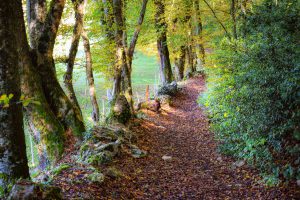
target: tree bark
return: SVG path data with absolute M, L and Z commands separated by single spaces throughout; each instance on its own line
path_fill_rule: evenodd
M 80 109 L 80 108 L 75 92 L 73 85 L 73 72 L 74 64 L 78 50 L 79 43 L 83 28 L 84 7 L 84 0 L 78 0 L 73 2 L 74 6 L 75 16 L 75 25 L 74 25 L 72 41 L 69 53 L 66 72 L 64 76 L 64 83 L 68 93 L 68 97 L 75 107 L 80 111 Z M 82 118 L 82 113 L 80 112 L 80 113 Z
M 187 63 L 185 71 L 186 71 L 185 74 L 187 75 L 191 73 L 194 73 L 196 70 L 194 63 L 194 56 L 193 47 L 190 43 L 186 48 L 186 55 Z
M 33 63 L 35 57 L 30 54 L 29 48 L 26 35 L 25 24 L 21 7 L 18 13 L 19 15 L 15 17 L 19 19 L 17 24 L 14 25 L 19 29 L 17 30 L 18 36 L 19 64 L 22 69 L 21 83 L 22 92 L 26 98 L 28 98 L 38 102 L 39 103 L 31 103 L 25 107 L 25 115 L 27 118 L 31 129 L 35 140 L 39 145 L 42 151 L 38 153 L 40 157 L 40 169 L 44 169 L 49 160 L 52 164 L 56 162 L 61 156 L 63 152 L 64 148 L 65 134 L 65 130 L 63 126 L 58 119 L 54 114 L 51 109 L 46 99 L 42 86 L 42 82 L 38 72 Z
M 123 79 L 124 83 L 123 82 L 124 88 L 124 90 L 123 91 L 129 103 L 131 108 L 131 112 L 134 113 L 133 98 L 132 83 L 131 79 L 132 69 L 132 63 L 135 49 L 136 45 L 141 29 L 141 27 L 143 23 L 146 10 L 147 6 L 148 0 L 143 0 L 142 5 L 142 6 L 137 24 L 128 49 L 127 49 L 127 37 L 125 37 L 126 39 L 124 39 L 124 45 L 127 50 L 127 63 L 125 66 L 125 68 L 123 70 L 125 78 Z M 123 35 L 127 35 L 125 30 L 125 34 Z
M 114 76 L 113 95 L 113 99 L 116 99 L 121 92 L 121 88 L 122 72 L 126 64 L 126 55 L 124 43 L 123 38 L 124 34 L 123 30 L 124 26 L 123 15 L 123 7 L 122 0 L 113 0 L 113 9 L 115 24 L 116 25 L 115 38 L 116 50 L 114 68 Z
M 75 106 L 71 102 L 66 95 L 62 89 L 57 79 L 55 70 L 55 66 L 53 58 L 53 50 L 58 28 L 59 26 L 62 13 L 65 4 L 65 0 L 52 0 L 49 6 L 49 10 L 46 16 L 45 21 L 43 24 L 43 29 L 39 31 L 38 36 L 39 34 L 37 49 L 32 46 L 36 59 L 34 64 L 36 65 L 36 69 L 38 69 L 39 74 L 42 78 L 42 87 L 47 101 L 51 109 L 54 114 L 59 120 L 63 125 L 66 130 L 71 130 L 73 134 L 77 136 L 80 140 L 82 138 L 82 134 L 85 130 L 80 110 Z M 33 21 L 29 21 L 28 24 L 34 23 Z M 34 9 L 29 12 L 37 12 Z M 28 37 L 32 40 L 35 37 Z M 33 41 L 30 43 L 34 43 L 37 41 Z M 38 16 L 38 13 L 34 14 Z
M 194 4 L 196 17 L 196 31 L 195 36 L 197 37 L 196 50 L 197 58 L 201 60 L 202 63 L 198 63 L 198 66 L 200 66 L 200 64 L 205 64 L 205 50 L 203 42 L 203 28 L 201 15 L 200 10 L 199 0 L 194 0 Z
M 90 48 L 90 44 L 89 39 L 84 29 L 81 35 L 83 40 L 85 54 L 86 56 L 86 75 L 88 82 L 89 88 L 89 92 L 92 105 L 93 109 L 92 114 L 92 118 L 95 124 L 97 124 L 98 123 L 100 118 L 99 113 L 99 107 L 97 101 L 96 95 L 95 88 L 93 73 L 92 62 L 92 58 Z
M 17 6 L 21 6 L 21 2 L 17 0 L 13 1 L 0 1 L 0 96 L 5 94 L 7 95 L 12 94 L 13 96 L 9 103 L 9 107 L 5 108 L 1 104 L 0 107 L 0 163 L 0 187 L 3 192 L 7 192 L 7 187 L 19 178 L 29 178 L 29 171 L 26 153 L 25 138 L 23 128 L 23 122 L 22 107 L 19 102 L 21 94 L 18 61 L 18 54 L 16 45 L 17 43 L 17 31 L 15 26 L 17 18 L 14 17 L 17 16 L 16 2 L 18 2 Z
M 169 55 L 169 51 L 167 43 L 167 25 L 165 19 L 165 9 L 164 0 L 155 0 L 154 2 L 156 6 L 155 22 L 156 26 L 157 34 L 157 46 L 160 59 L 160 70 L 161 80 L 162 84 L 167 84 L 172 82 L 173 81 L 173 77 Z
M 186 59 L 186 48 L 185 46 L 181 46 L 180 49 L 180 53 L 179 57 L 175 58 L 175 69 L 176 77 L 176 81 L 181 81 L 184 77 L 185 57 Z

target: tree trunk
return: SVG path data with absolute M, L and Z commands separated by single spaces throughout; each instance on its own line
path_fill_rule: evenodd
M 175 67 L 176 77 L 176 81 L 181 81 L 184 77 L 184 71 L 185 63 L 186 53 L 186 49 L 185 51 L 186 47 L 185 46 L 181 46 L 180 51 L 180 53 L 179 57 L 175 58 Z
M 234 39 L 237 39 L 238 38 L 237 33 L 237 29 L 236 14 L 236 0 L 231 0 L 231 5 L 230 12 L 233 24 L 232 26 L 232 30 Z
M 186 76 L 190 74 L 190 73 L 194 73 L 196 70 L 194 63 L 194 56 L 193 47 L 194 46 L 190 45 L 188 47 L 187 45 L 186 51 L 186 55 L 187 63 L 185 71 Z
M 200 59 L 202 63 L 199 63 L 198 61 L 198 66 L 205 64 L 205 50 L 203 42 L 203 28 L 202 21 L 199 4 L 199 0 L 194 0 L 194 4 L 196 17 L 196 31 L 195 36 L 197 37 L 196 50 L 197 59 Z
M 68 93 L 68 97 L 75 107 L 80 111 L 80 107 L 77 99 L 76 96 L 73 85 L 73 72 L 74 64 L 78 50 L 79 43 L 81 34 L 83 29 L 84 6 L 84 0 L 79 0 L 72 3 L 74 4 L 75 18 L 75 25 L 74 25 L 72 41 L 71 46 L 69 51 L 69 55 L 67 64 L 67 68 L 66 72 L 64 76 L 64 83 Z
M 30 54 L 26 35 L 25 24 L 21 7 L 16 18 L 20 20 L 14 25 L 18 28 L 17 32 L 18 36 L 19 64 L 22 69 L 21 82 L 22 82 L 21 86 L 22 92 L 26 98 L 32 99 L 38 103 L 31 103 L 25 107 L 25 115 L 27 118 L 31 129 L 35 140 L 39 145 L 42 152 L 39 152 L 40 160 L 40 169 L 44 169 L 49 160 L 51 163 L 55 163 L 61 156 L 63 152 L 64 147 L 65 135 L 65 131 L 63 126 L 58 119 L 54 114 L 50 108 L 43 91 L 41 79 L 33 63 L 35 60 L 35 54 Z
M 141 27 L 143 23 L 147 5 L 148 1 L 149 0 L 143 0 L 142 6 L 137 24 L 133 35 L 131 40 L 130 45 L 127 51 L 127 62 L 126 66 L 123 70 L 125 76 L 124 81 L 124 89 L 123 91 L 129 103 L 131 108 L 131 112 L 134 113 L 133 99 L 132 82 L 131 80 L 132 68 L 133 55 L 134 55 L 135 48 L 141 29 Z M 124 39 L 124 46 L 127 47 L 126 45 L 127 43 L 127 39 Z
M 0 96 L 6 94 L 7 96 L 11 94 L 13 95 L 7 108 L 0 104 L 0 160 L 0 189 L 5 193 L 10 184 L 14 181 L 20 178 L 29 178 L 29 172 L 28 163 L 26 155 L 25 136 L 24 138 L 22 107 L 19 102 L 21 94 L 20 87 L 20 82 L 18 62 L 18 54 L 16 45 L 17 43 L 17 31 L 15 26 L 17 18 L 16 18 L 18 10 L 15 6 L 22 6 L 20 1 L 16 4 L 17 1 L 0 1 Z
M 122 70 L 126 67 L 126 55 L 124 43 L 123 38 L 124 34 L 123 30 L 124 26 L 123 15 L 123 7 L 122 0 L 114 0 L 113 2 L 113 6 L 114 18 L 116 26 L 115 37 L 116 50 L 114 68 L 114 78 L 113 95 L 113 99 L 116 99 L 121 92 L 121 90 Z
M 169 55 L 169 51 L 167 43 L 167 23 L 166 25 L 164 14 L 165 16 L 165 6 L 163 0 L 155 0 L 154 2 L 156 6 L 156 11 L 155 20 L 157 32 L 157 46 L 160 59 L 160 71 L 162 85 L 163 84 L 171 83 L 173 81 L 173 77 Z
M 80 110 L 72 104 L 62 89 L 57 79 L 55 70 L 55 66 L 53 58 L 53 50 L 57 32 L 59 26 L 62 13 L 65 4 L 65 0 L 52 0 L 49 7 L 49 11 L 47 14 L 41 30 L 35 35 L 39 35 L 37 49 L 32 46 L 36 59 L 34 63 L 37 67 L 39 74 L 43 78 L 41 79 L 43 91 L 50 108 L 54 114 L 59 120 L 63 125 L 66 130 L 70 130 L 80 139 L 82 138 L 82 134 L 85 130 Z M 31 17 L 27 23 L 30 24 L 29 28 L 35 27 L 34 22 Z M 31 10 L 28 12 L 38 15 L 37 10 Z M 35 40 L 34 36 L 29 36 L 30 40 Z M 36 41 L 32 41 L 31 43 L 36 43 Z
M 83 29 L 82 36 L 82 37 L 84 45 L 84 49 L 86 57 L 86 76 L 88 81 L 89 87 L 89 92 L 92 105 L 93 109 L 92 114 L 92 118 L 95 124 L 97 124 L 98 123 L 100 118 L 99 113 L 99 107 L 97 101 L 96 95 L 95 88 L 93 73 L 92 62 L 92 58 L 90 48 L 90 44 L 89 39 L 85 31 Z

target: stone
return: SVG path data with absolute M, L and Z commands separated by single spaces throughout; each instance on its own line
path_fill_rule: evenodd
M 159 95 L 161 96 L 157 96 L 157 98 L 160 102 L 160 104 L 171 105 L 172 103 L 172 99 L 170 95 Z
M 217 161 L 222 162 L 222 157 L 218 157 L 217 160 Z
M 134 145 L 132 145 L 130 146 L 131 150 L 131 155 L 135 158 L 141 158 L 146 156 L 147 154 L 147 152 L 140 149 L 136 146 Z
M 100 152 L 87 158 L 86 162 L 93 165 L 98 165 L 105 164 L 111 162 L 114 156 L 112 152 L 108 151 L 103 151 L 101 152 Z
M 161 158 L 165 161 L 169 161 L 172 160 L 172 157 L 167 155 L 165 155 Z
M 161 88 L 160 87 L 157 94 L 158 96 L 165 95 L 174 96 L 176 95 L 178 91 L 177 84 L 174 80 L 172 83 L 163 85 Z
M 124 176 L 124 174 L 119 170 L 114 167 L 109 167 L 106 172 L 106 175 L 114 179 L 120 178 Z
M 58 200 L 63 199 L 60 188 L 54 186 L 39 184 L 30 181 L 24 180 L 20 180 L 22 181 L 19 181 L 13 186 L 8 198 L 8 200 L 21 200 L 19 199 L 28 200 Z
M 243 167 L 241 166 L 245 165 L 245 161 L 241 160 L 240 161 L 236 161 L 233 165 L 237 167 Z
M 137 107 L 137 111 L 143 109 L 145 109 L 150 110 L 154 112 L 158 112 L 160 110 L 161 106 L 161 104 L 159 100 L 157 99 L 153 100 L 149 100 L 144 102 L 140 102 Z
M 94 183 L 100 183 L 104 182 L 105 178 L 104 174 L 103 174 L 99 172 L 95 172 L 93 173 L 88 175 L 87 178 L 88 180 Z

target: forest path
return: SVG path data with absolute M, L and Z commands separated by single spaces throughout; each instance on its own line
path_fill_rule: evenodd
M 246 165 L 236 162 L 230 158 L 217 153 L 217 142 L 214 140 L 213 135 L 209 130 L 209 124 L 207 118 L 197 103 L 197 99 L 200 93 L 205 90 L 205 81 L 203 77 L 196 77 L 187 81 L 183 84 L 183 88 L 173 100 L 172 106 L 164 106 L 159 114 L 149 111 L 145 111 L 145 119 L 137 120 L 140 125 L 133 127 L 133 130 L 136 134 L 138 138 L 137 146 L 142 149 L 148 152 L 148 156 L 138 159 L 133 157 L 128 154 L 123 154 L 113 161 L 113 163 L 106 167 L 112 167 L 122 172 L 123 176 L 120 178 L 109 178 L 108 176 L 102 184 L 84 185 L 68 185 L 65 194 L 68 199 L 136 199 L 145 200 L 168 199 L 172 200 L 179 199 L 264 199 L 297 199 L 294 189 L 286 187 L 275 188 L 268 188 L 259 183 L 259 177 L 257 172 Z M 74 177 L 74 175 L 66 173 L 66 175 Z M 233 163 L 241 166 L 237 167 Z
M 109 180 L 106 184 L 101 187 L 97 196 L 102 199 L 210 199 L 290 199 L 294 196 L 284 189 L 272 188 L 269 189 L 258 183 L 259 178 L 256 172 L 245 165 L 241 167 L 234 167 L 232 159 L 222 156 L 217 153 L 217 144 L 209 130 L 209 125 L 208 120 L 197 103 L 198 94 L 205 90 L 205 82 L 203 77 L 197 77 L 186 81 L 181 92 L 174 98 L 172 107 L 163 107 L 161 114 L 146 111 L 147 119 L 142 121 L 141 126 L 133 129 L 139 137 L 138 142 L 138 146 L 148 151 L 148 156 L 138 159 L 126 157 L 116 161 L 115 167 L 124 173 L 125 178 L 116 180 Z M 171 159 L 164 160 L 162 156 L 171 156 Z

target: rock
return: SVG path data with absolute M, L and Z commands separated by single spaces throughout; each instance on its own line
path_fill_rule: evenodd
M 147 152 L 139 149 L 137 146 L 133 145 L 130 146 L 131 150 L 131 155 L 135 158 L 141 158 L 146 156 L 147 154 Z
M 296 182 L 299 187 L 300 187 L 300 180 L 297 180 Z
M 112 152 L 108 151 L 102 151 L 98 153 L 90 156 L 86 159 L 86 161 L 88 164 L 97 165 L 105 164 L 111 162 L 114 156 Z
M 113 110 L 112 108 L 112 112 L 110 115 L 110 120 L 119 122 L 120 123 L 125 124 L 132 118 L 131 109 L 130 111 L 130 106 L 125 96 L 123 95 L 119 95 L 118 97 L 112 105 L 114 105 Z
M 217 161 L 222 162 L 222 157 L 218 157 L 217 160 Z
M 165 155 L 161 158 L 165 161 L 169 161 L 172 160 L 172 157 L 170 156 Z
M 154 112 L 158 112 L 160 110 L 161 106 L 160 101 L 157 99 L 153 100 L 151 100 L 143 102 L 140 102 L 137 107 L 137 111 L 143 109 L 145 109 L 150 110 Z
M 192 78 L 194 75 L 192 72 L 188 72 L 187 74 L 186 72 L 185 78 L 188 79 Z
M 105 178 L 104 174 L 103 174 L 99 172 L 95 172 L 93 173 L 88 175 L 87 178 L 88 180 L 94 183 L 100 183 L 104 182 Z
M 241 166 L 245 165 L 245 161 L 241 160 L 240 161 L 236 161 L 236 162 L 232 164 L 237 167 L 243 167 Z
M 97 146 L 98 145 L 94 145 L 96 146 L 95 150 L 97 152 L 101 152 L 108 151 L 112 153 L 113 155 L 114 156 L 118 154 L 119 153 L 120 141 L 120 140 L 115 141 L 117 142 L 112 142 L 105 144 L 103 144 L 99 143 L 101 144 Z
M 108 163 L 112 161 L 116 156 L 120 154 L 123 144 L 131 145 L 132 143 L 137 141 L 137 137 L 127 128 L 122 124 L 118 123 L 113 126 L 105 127 L 95 127 L 89 131 L 85 135 L 85 139 L 81 145 L 77 160 L 78 162 L 82 162 L 86 164 L 99 165 Z
M 106 174 L 108 176 L 115 179 L 119 178 L 124 176 L 124 174 L 119 170 L 114 167 L 111 167 L 107 169 Z
M 178 91 L 177 88 L 177 84 L 174 80 L 172 83 L 163 85 L 158 91 L 157 95 L 159 96 L 164 95 L 175 96 Z
M 63 199 L 60 188 L 48 185 L 38 184 L 30 181 L 24 180 L 20 180 L 22 181 L 19 181 L 13 186 L 8 198 L 8 200 L 21 200 L 19 199 L 28 200 L 58 200 Z
M 170 95 L 159 95 L 161 96 L 157 96 L 157 98 L 160 102 L 160 104 L 172 105 L 172 99 Z

